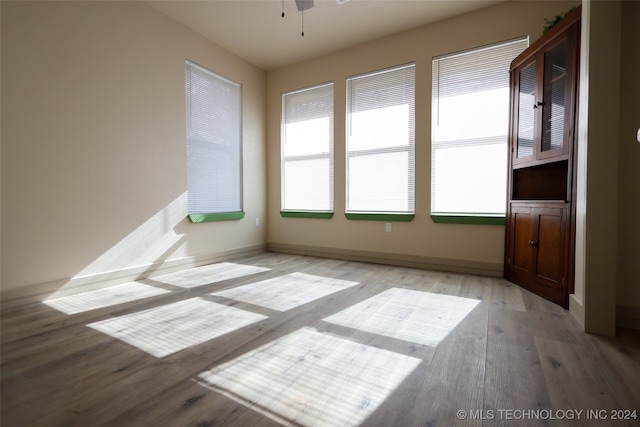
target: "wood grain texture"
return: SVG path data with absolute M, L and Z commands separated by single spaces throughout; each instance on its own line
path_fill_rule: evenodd
M 566 310 L 502 279 L 302 256 L 264 253 L 232 261 L 243 265 L 259 267 L 252 275 L 218 280 L 210 275 L 216 268 L 183 272 L 179 287 L 151 278 L 141 282 L 171 292 L 133 301 L 110 300 L 111 305 L 68 315 L 42 303 L 2 310 L 1 426 L 237 426 L 318 425 L 408 426 L 509 425 L 515 421 L 500 418 L 499 410 L 640 410 L 640 340 L 637 332 L 621 331 L 618 339 L 586 335 Z M 197 310 L 225 306 L 257 316 L 258 321 L 161 357 L 87 326 L 147 312 L 198 298 Z M 231 299 L 241 287 L 297 273 L 356 283 L 282 311 L 259 305 L 260 301 Z M 520 421 L 522 426 L 567 425 L 638 425 L 638 420 L 605 421 L 588 420 L 563 421 L 543 420 Z M 451 306 L 448 311 L 429 306 L 433 301 L 462 302 L 478 301 L 464 317 Z M 332 321 L 360 309 L 366 318 L 341 324 Z M 454 325 L 437 340 L 428 339 L 437 323 Z M 207 319 L 199 328 L 218 322 L 215 315 L 197 312 L 192 318 Z M 476 419 L 458 418 L 458 410 L 473 411 Z M 181 322 L 171 317 L 171 328 L 181 327 Z

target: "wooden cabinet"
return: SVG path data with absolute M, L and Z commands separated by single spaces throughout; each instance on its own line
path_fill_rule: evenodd
M 574 166 L 576 150 L 574 138 L 576 129 L 580 15 L 579 7 L 568 15 L 514 60 L 510 69 L 511 109 L 509 140 L 510 144 L 507 217 L 505 241 L 505 278 L 560 305 L 567 307 L 569 294 L 573 289 L 573 241 L 575 237 L 575 180 Z
M 509 256 L 507 261 L 510 266 L 509 273 L 509 279 L 555 303 L 565 306 L 568 264 L 569 260 L 567 256 L 568 241 L 567 225 L 569 217 L 566 204 L 535 204 L 523 203 L 512 205 L 508 219 L 509 234 L 507 243 Z

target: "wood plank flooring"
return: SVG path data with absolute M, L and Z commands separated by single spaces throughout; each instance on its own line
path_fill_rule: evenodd
M 139 299 L 125 301 L 117 295 L 104 307 L 92 299 L 86 310 L 72 309 L 67 314 L 43 303 L 2 309 L 1 374 L 1 426 L 281 426 L 453 426 L 460 425 L 585 426 L 640 426 L 640 332 L 622 330 L 616 338 L 585 335 L 567 311 L 501 279 L 320 258 L 268 253 L 229 261 L 228 265 L 185 272 L 175 283 L 162 276 L 139 281 L 167 293 L 144 292 Z M 244 323 L 217 337 L 203 332 L 207 325 L 226 324 L 243 312 Z M 288 301 L 282 308 L 248 285 L 265 282 Z M 175 312 L 161 308 L 173 303 L 179 307 L 194 300 L 196 312 Z M 313 281 L 296 286 L 295 277 L 314 277 L 323 292 L 308 292 Z M 99 330 L 89 325 L 106 324 L 114 328 Z M 637 419 L 612 420 L 612 416 L 633 416 Z M 329 288 L 328 283 L 348 283 Z M 130 336 L 126 343 L 116 337 Z M 133 317 L 137 322 L 119 322 Z M 73 298 L 61 302 L 73 305 Z

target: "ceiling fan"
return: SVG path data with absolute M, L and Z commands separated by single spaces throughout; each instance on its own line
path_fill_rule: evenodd
M 295 0 L 295 1 L 298 11 L 302 12 L 311 8 L 314 7 L 314 0 Z
M 295 1 L 298 11 L 303 12 L 301 11 L 307 10 L 313 7 L 314 7 L 314 0 L 295 0 Z M 349 1 L 350 0 L 336 0 L 336 2 L 340 5 L 345 3 Z
M 295 0 L 296 5 L 298 12 L 303 12 L 314 7 L 314 0 Z M 350 0 L 335 0 L 339 5 L 344 4 Z M 302 19 L 303 27 L 301 35 L 304 36 L 304 13 Z M 283 17 L 285 16 L 284 9 L 284 0 L 283 1 L 283 8 L 281 16 Z

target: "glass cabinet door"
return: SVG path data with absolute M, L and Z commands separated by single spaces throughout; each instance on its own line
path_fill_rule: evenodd
M 516 158 L 520 158 L 532 156 L 534 152 L 535 122 L 536 102 L 536 86 L 537 64 L 535 60 L 519 72 L 518 107 L 517 137 Z
M 560 150 L 564 148 L 565 144 L 565 110 L 567 95 L 567 77 L 568 43 L 566 39 L 548 51 L 544 55 L 544 68 L 542 130 L 540 151 L 543 153 L 552 150 Z

